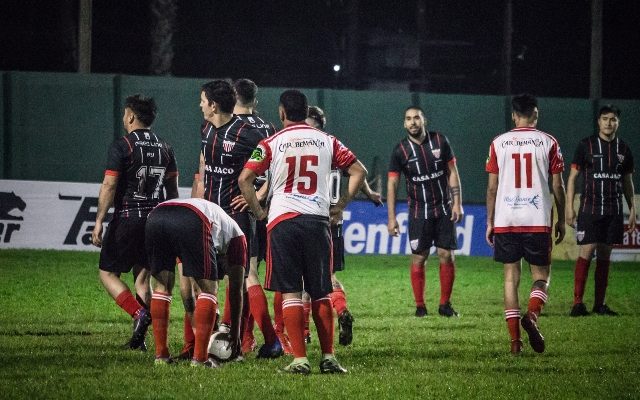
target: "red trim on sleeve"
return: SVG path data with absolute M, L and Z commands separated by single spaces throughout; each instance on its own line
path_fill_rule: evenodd
M 493 141 L 490 147 L 489 156 L 485 167 L 485 171 L 491 173 L 498 174 L 499 172 L 499 168 L 497 162 L 497 156 L 495 152 L 494 145 Z
M 170 177 L 179 176 L 179 175 L 178 171 L 173 172 L 167 173 L 167 175 L 165 176 Z
M 452 159 L 448 161 L 448 165 L 453 166 L 455 166 L 457 162 L 457 160 L 454 156 Z
M 111 170 L 105 170 L 105 176 L 113 176 L 118 177 L 119 175 L 119 171 Z
M 400 177 L 400 172 L 393 171 L 389 171 L 388 173 L 388 177 L 390 177 L 395 178 Z

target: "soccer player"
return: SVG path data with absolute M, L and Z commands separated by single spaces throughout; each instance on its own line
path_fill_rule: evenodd
M 229 278 L 229 296 L 231 303 L 232 326 L 239 327 L 242 302 L 242 287 L 246 262 L 246 239 L 237 223 L 218 206 L 206 200 L 193 198 L 182 200 L 170 200 L 159 204 L 149 215 L 146 227 L 146 248 L 154 280 L 151 308 L 153 331 L 155 342 L 155 364 L 172 364 L 167 342 L 170 306 L 175 278 L 175 259 L 180 256 L 184 276 L 193 279 L 197 285 L 199 294 L 196 301 L 194 314 L 195 340 L 192 365 L 214 368 L 219 365 L 213 360 L 208 358 L 208 345 L 215 318 L 217 306 L 218 278 L 224 274 L 220 260 L 226 255 L 226 272 Z M 240 333 L 238 328 L 230 332 L 230 341 L 233 357 L 240 353 Z
M 285 128 L 273 136 L 262 141 L 240 175 L 239 182 L 243 194 L 257 219 L 265 219 L 267 214 L 258 201 L 253 184 L 256 177 L 269 170 L 270 182 L 269 192 L 271 201 L 268 213 L 268 243 L 265 288 L 282 293 L 284 324 L 290 339 L 295 359 L 283 371 L 291 373 L 310 374 L 310 367 L 305 347 L 302 295 L 303 283 L 312 300 L 312 313 L 317 330 L 322 354 L 320 369 L 321 373 L 345 373 L 346 369 L 340 365 L 334 355 L 333 340 L 334 323 L 331 302 L 328 296 L 331 292 L 331 244 L 329 224 L 329 216 L 334 221 L 340 220 L 342 210 L 358 191 L 366 175 L 366 171 L 355 155 L 335 138 L 304 123 L 308 112 L 307 96 L 296 90 L 287 90 L 280 95 L 279 116 Z M 330 209 L 329 175 L 333 166 L 347 171 L 350 177 L 347 193 Z
M 549 185 L 551 179 L 558 219 L 555 225 L 556 245 L 563 240 L 565 233 L 564 221 L 565 193 L 562 174 L 564 165 L 558 142 L 554 137 L 537 129 L 538 111 L 536 98 L 526 93 L 512 98 L 512 118 L 515 128 L 494 138 L 490 146 L 486 167 L 488 173 L 486 242 L 494 248 L 494 260 L 504 263 L 504 293 L 505 317 L 511 338 L 511 352 L 516 355 L 522 353 L 522 343 L 520 333 L 520 323 L 528 335 L 530 344 L 535 351 L 541 353 L 545 348 L 545 341 L 537 326 L 538 318 L 544 305 L 547 301 L 550 270 L 552 207 Z M 521 274 L 521 261 L 522 257 L 529 263 L 533 280 L 526 314 L 521 319 L 518 292 Z
M 409 214 L 408 233 L 412 252 L 410 274 L 416 308 L 415 317 L 423 317 L 428 314 L 424 298 L 425 284 L 425 267 L 431 246 L 435 245 L 439 259 L 440 286 L 441 292 L 438 311 L 440 315 L 448 317 L 459 316 L 452 306 L 450 299 L 455 277 L 454 252 L 457 247 L 456 223 L 461 220 L 463 213 L 460 181 L 453 151 L 446 137 L 438 132 L 426 130 L 427 121 L 423 110 L 416 106 L 410 106 L 404 112 L 404 126 L 408 134 L 393 150 L 388 173 L 387 193 L 388 215 L 388 231 L 391 236 L 398 236 L 399 228 L 396 216 L 396 198 L 400 174 L 404 173 L 406 182 Z
M 354 319 L 348 308 L 346 296 L 343 284 L 336 278 L 336 272 L 344 270 L 345 266 L 344 237 L 342 233 L 343 221 L 341 218 L 337 223 L 331 225 L 331 237 L 333 245 L 333 268 L 331 276 L 333 291 L 330 295 L 332 305 L 338 317 L 339 333 L 339 343 L 345 346 L 351 344 L 353 339 L 353 332 L 352 328 Z M 326 123 L 326 117 L 324 111 L 320 108 L 316 106 L 310 106 L 308 116 L 305 122 L 310 126 L 324 131 Z M 366 179 L 363 183 L 361 190 L 376 206 L 382 205 L 381 195 L 371 189 Z M 331 184 L 331 199 L 339 199 L 340 195 L 340 187 L 338 178 L 342 173 L 338 170 L 332 170 L 332 176 L 336 177 L 336 185 Z M 305 306 L 305 329 L 308 330 L 309 315 Z
M 245 283 L 247 290 L 247 300 L 249 305 L 250 317 L 245 325 L 243 335 L 243 354 L 252 351 L 255 346 L 255 339 L 253 335 L 253 322 L 256 321 L 263 335 L 265 343 L 273 343 L 276 332 L 273 327 L 269 313 L 267 300 L 258 276 L 258 265 L 260 261 L 265 259 L 266 239 L 266 221 L 256 221 L 256 226 L 250 261 L 248 275 Z M 264 139 L 275 133 L 275 127 L 258 116 L 256 112 L 258 87 L 252 80 L 244 78 L 235 81 L 233 85 L 236 101 L 233 113 L 245 123 L 258 130 Z M 239 210 L 247 206 L 241 193 L 231 202 L 235 209 Z M 259 176 L 255 184 L 257 192 L 265 184 L 267 176 Z M 283 342 L 284 336 L 279 334 L 280 343 L 285 347 L 287 343 Z
M 200 106 L 205 120 L 202 131 L 202 142 L 196 194 L 222 207 L 238 224 L 244 233 L 248 244 L 247 260 L 249 260 L 254 244 L 255 226 L 255 218 L 246 207 L 235 208 L 237 199 L 241 194 L 238 184 L 238 176 L 259 142 L 263 139 L 263 134 L 257 129 L 233 114 L 236 99 L 232 85 L 227 80 L 215 80 L 202 85 Z M 259 349 L 257 358 L 276 358 L 283 354 L 283 349 L 274 331 L 266 329 L 265 344 Z M 247 308 L 246 317 L 249 315 Z
M 98 208 L 92 236 L 92 244 L 101 248 L 99 267 L 100 280 L 117 305 L 129 314 L 134 320 L 133 335 L 127 345 L 132 349 L 147 350 L 144 341 L 147 329 L 151 319 L 148 308 L 151 295 L 150 290 L 148 264 L 144 248 L 144 229 L 148 213 L 161 201 L 178 197 L 178 172 L 173 149 L 150 129 L 156 115 L 156 105 L 154 100 L 140 95 L 126 97 L 124 108 L 123 123 L 126 135 L 114 141 L 110 146 L 104 178 L 100 189 Z M 137 296 L 135 298 L 125 283 L 120 279 L 120 275 L 133 270 Z M 113 218 L 109 224 L 103 239 L 103 223 L 112 204 L 115 208 Z
M 608 282 L 612 245 L 622 243 L 624 230 L 622 199 L 623 195 L 629 208 L 628 232 L 634 232 L 636 224 L 636 211 L 634 201 L 634 188 L 632 175 L 634 168 L 633 156 L 629 146 L 617 136 L 620 120 L 620 110 L 612 105 L 606 105 L 599 109 L 598 120 L 599 133 L 580 140 L 572 162 L 567 184 L 568 205 L 566 209 L 566 224 L 575 228 L 577 241 L 579 248 L 579 255 L 575 265 L 574 288 L 574 302 L 570 315 L 575 317 L 589 314 L 583 301 L 583 297 L 590 263 L 595 251 L 596 257 L 595 282 L 595 299 L 592 311 L 597 314 L 614 316 L 618 314 L 605 304 L 605 296 Z M 576 178 L 582 173 L 582 192 L 577 220 L 573 205 Z

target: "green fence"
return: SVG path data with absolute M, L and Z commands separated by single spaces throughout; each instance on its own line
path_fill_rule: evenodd
M 7 179 L 97 182 L 102 180 L 107 148 L 112 140 L 122 134 L 122 105 L 127 95 L 141 93 L 155 98 L 160 109 L 153 130 L 174 146 L 181 171 L 181 186 L 190 186 L 197 167 L 199 144 L 199 129 L 202 117 L 199 107 L 199 89 L 205 79 L 194 79 L 113 75 L 17 72 L 3 72 L 1 81 L 0 146 L 3 150 L 0 178 Z M 508 97 L 430 94 L 393 91 L 354 91 L 319 89 L 303 89 L 311 103 L 323 107 L 328 117 L 327 130 L 337 136 L 356 153 L 369 169 L 371 175 L 380 175 L 386 185 L 386 170 L 391 149 L 406 133 L 403 128 L 403 110 L 411 103 L 425 108 L 429 129 L 440 131 L 449 137 L 457 158 L 462 181 L 464 202 L 484 202 L 486 179 L 484 165 L 491 139 L 511 127 Z M 620 107 L 622 111 L 620 136 L 629 143 L 636 156 L 640 157 L 640 136 L 635 132 L 640 126 L 640 100 L 609 100 L 593 101 L 585 99 L 541 98 L 539 128 L 558 137 L 568 167 L 578 140 L 596 130 L 595 114 L 601 104 L 611 102 Z M 278 126 L 277 113 L 278 97 L 284 88 L 260 88 L 258 111 Z M 637 173 L 634 180 L 636 187 L 640 187 Z

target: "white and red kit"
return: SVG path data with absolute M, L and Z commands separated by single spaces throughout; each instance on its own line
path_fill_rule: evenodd
M 550 175 L 560 173 L 564 170 L 564 163 L 558 142 L 553 136 L 533 128 L 516 128 L 494 138 L 491 144 L 486 165 L 486 172 L 499 175 L 498 187 L 495 207 L 494 228 L 494 233 L 551 233 L 552 201 L 549 185 Z
M 270 178 L 270 188 L 269 193 L 270 203 L 268 219 L 268 229 L 272 228 L 281 220 L 291 218 L 301 214 L 329 217 L 330 197 L 330 173 L 332 169 L 346 169 L 356 161 L 356 156 L 336 138 L 306 124 L 302 123 L 290 125 L 269 138 L 262 140 L 245 166 L 261 176 L 268 169 Z

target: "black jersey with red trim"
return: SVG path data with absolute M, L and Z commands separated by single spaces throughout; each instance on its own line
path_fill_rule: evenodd
M 114 198 L 114 215 L 122 217 L 136 217 L 145 218 L 156 205 L 165 200 L 164 186 L 167 179 L 178 175 L 177 165 L 173 148 L 149 129 L 137 129 L 113 142 L 109 150 L 105 174 L 119 177 Z
M 217 128 L 209 122 L 205 123 L 202 129 L 201 151 L 204 157 L 205 165 L 204 177 L 205 199 L 217 204 L 230 214 L 236 213 L 230 205 L 232 199 L 241 194 L 238 184 L 238 178 L 245 164 L 260 141 L 263 137 L 260 131 L 237 116 L 233 116 L 229 122 Z
M 255 114 L 236 114 L 237 117 L 241 119 L 246 123 L 252 126 L 261 132 L 263 139 L 272 136 L 276 131 L 274 125 L 266 121 L 254 113 Z M 262 175 L 257 177 L 254 185 L 256 190 L 258 190 L 265 183 L 267 179 L 266 175 Z
M 609 142 L 600 138 L 597 133 L 581 140 L 578 145 L 572 163 L 572 168 L 581 171 L 583 187 L 580 202 L 580 212 L 595 215 L 621 215 L 623 211 L 622 203 L 623 193 L 623 176 L 634 172 L 634 163 L 633 156 L 629 147 L 625 142 L 617 137 Z
M 455 162 L 455 156 L 446 136 L 434 131 L 429 131 L 422 144 L 418 145 L 406 137 L 397 144 L 392 153 L 388 172 L 390 176 L 398 176 L 403 172 L 406 182 L 409 212 L 415 218 L 437 218 L 451 213 L 451 200 L 448 183 L 449 171 L 449 162 Z

